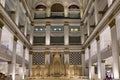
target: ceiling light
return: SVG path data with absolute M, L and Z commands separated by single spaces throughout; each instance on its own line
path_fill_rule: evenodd
M 38 31 L 38 28 L 36 28 L 35 31 Z
M 63 29 L 59 28 L 59 32 L 60 31 Z
M 77 27 L 76 29 L 75 27 L 74 31 L 78 31 Z
M 54 28 L 54 32 L 55 31 L 58 29 Z
M 71 32 L 72 31 L 75 29 L 71 28 Z
M 41 31 L 44 29 L 40 28 Z

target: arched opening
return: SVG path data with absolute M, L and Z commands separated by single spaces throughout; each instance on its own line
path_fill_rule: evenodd
M 34 8 L 37 10 L 44 11 L 46 10 L 46 6 L 42 5 L 38 5 Z
M 75 10 L 79 9 L 79 6 L 75 5 L 71 5 L 67 8 L 70 10 Z
M 60 3 L 56 3 L 52 5 L 51 10 L 51 17 L 58 18 L 63 18 L 64 16 L 64 9 L 63 5 L 59 4 Z
M 73 4 L 68 7 L 69 13 L 69 18 L 80 18 L 80 9 L 78 5 Z
M 35 9 L 36 11 L 34 17 L 35 19 L 44 18 L 46 17 L 46 10 L 48 8 L 44 5 L 40 4 L 36 6 Z
M 64 8 L 63 5 L 59 4 L 60 3 L 56 3 L 54 4 L 53 4 L 51 8 L 51 12 L 64 12 Z

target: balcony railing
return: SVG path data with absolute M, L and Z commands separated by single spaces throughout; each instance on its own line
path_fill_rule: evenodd
M 44 12 L 37 12 L 39 13 L 35 13 L 34 18 L 35 19 L 39 19 L 46 18 L 46 13 Z
M 64 18 L 64 12 L 51 12 L 51 17 L 54 18 Z
M 54 18 L 65 19 L 80 19 L 80 13 L 78 12 L 73 12 L 73 11 L 68 13 L 68 17 L 66 17 L 64 16 L 64 12 L 51 12 L 51 16 L 49 17 L 46 16 L 46 12 L 45 11 L 41 12 L 43 11 L 39 12 L 41 11 L 36 11 L 34 15 L 34 19 L 45 19 L 46 18 L 50 19 Z
M 108 57 L 112 56 L 112 49 L 111 45 L 108 45 L 108 46 L 104 48 L 104 49 L 100 51 L 101 55 L 101 56 L 103 59 Z
M 11 60 L 11 57 L 13 52 L 9 50 L 6 46 L 2 45 L 0 45 L 0 56 L 5 59 L 7 60 Z

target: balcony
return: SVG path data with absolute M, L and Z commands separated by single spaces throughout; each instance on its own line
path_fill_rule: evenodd
M 0 45 L 0 56 L 2 59 L 3 60 L 7 61 L 11 61 L 11 60 L 12 56 L 11 58 L 12 54 L 12 50 L 11 52 L 6 46 L 2 45 Z
M 80 19 L 80 13 L 78 12 L 73 12 L 73 11 L 68 13 L 68 17 L 66 17 L 64 16 L 64 12 L 51 12 L 51 16 L 49 17 L 45 16 L 47 15 L 45 11 L 39 12 L 41 11 L 36 11 L 34 15 L 34 19 L 54 19 L 52 18 L 61 19 Z

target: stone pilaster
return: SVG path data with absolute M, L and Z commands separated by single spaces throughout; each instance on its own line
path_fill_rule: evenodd
M 66 22 L 64 24 L 64 45 L 69 45 L 69 24 L 70 23 Z
M 50 45 L 50 29 L 51 25 L 50 22 L 47 22 L 46 25 L 46 39 L 45 43 L 46 45 Z

